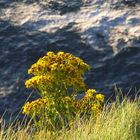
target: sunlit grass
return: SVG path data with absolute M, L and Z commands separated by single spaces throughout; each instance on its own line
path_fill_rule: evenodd
M 86 121 L 78 119 L 75 124 L 72 128 L 71 130 L 65 130 L 67 129 L 61 131 L 52 133 L 48 131 L 44 130 L 36 131 L 30 124 L 25 127 L 18 125 L 17 126 L 15 130 L 10 126 L 5 130 L 2 129 L 0 133 L 0 140 L 16 140 L 14 139 L 21 140 L 51 140 L 55 139 L 60 140 L 108 140 L 138 140 L 140 137 L 140 98 L 134 101 L 124 98 L 122 102 L 121 103 L 117 102 L 115 102 L 110 105 L 105 105 L 103 110 L 99 116 L 98 117 L 96 121 L 91 118 L 90 120 Z

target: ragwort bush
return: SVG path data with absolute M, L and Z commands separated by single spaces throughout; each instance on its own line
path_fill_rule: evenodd
M 91 89 L 87 90 L 84 82 L 83 75 L 85 72 L 89 70 L 89 65 L 79 58 L 74 56 L 69 53 L 59 52 L 56 54 L 52 52 L 48 52 L 45 56 L 41 58 L 34 64 L 31 67 L 28 71 L 28 73 L 33 75 L 33 77 L 26 81 L 25 84 L 27 88 L 32 88 L 38 91 L 41 97 L 36 100 L 31 102 L 27 102 L 23 107 L 23 113 L 33 118 L 35 126 L 38 128 L 43 128 L 44 126 L 48 129 L 52 131 L 56 130 L 60 130 L 64 128 L 70 128 L 74 121 L 77 116 L 81 117 L 85 115 L 87 117 L 92 116 L 96 118 L 97 115 L 100 111 L 102 107 L 102 103 L 104 102 L 104 95 L 100 94 L 97 94 L 95 89 Z M 86 95 L 81 99 L 76 99 L 76 95 L 83 91 Z

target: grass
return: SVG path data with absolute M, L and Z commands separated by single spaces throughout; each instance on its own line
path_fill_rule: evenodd
M 17 124 L 16 130 L 15 130 L 10 126 L 5 130 L 2 129 L 0 132 L 0 140 L 56 140 L 54 139 L 61 140 L 139 140 L 140 136 L 140 98 L 134 101 L 124 98 L 122 102 L 120 103 L 117 101 L 113 103 L 110 105 L 105 105 L 103 110 L 99 116 L 98 117 L 96 121 L 91 118 L 90 120 L 84 122 L 84 120 L 77 120 L 74 127 L 70 130 L 63 130 L 60 132 L 56 132 L 52 133 L 48 131 L 43 130 L 39 131 L 34 131 L 36 130 L 29 125 L 25 127 L 22 126 Z

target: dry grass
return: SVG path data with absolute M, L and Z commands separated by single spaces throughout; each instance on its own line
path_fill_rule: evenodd
M 77 120 L 75 126 L 70 130 L 63 130 L 60 132 L 56 132 L 52 133 L 46 130 L 36 131 L 29 125 L 23 128 L 23 126 L 17 125 L 18 126 L 16 130 L 14 131 L 12 127 L 10 126 L 5 130 L 2 129 L 0 133 L 0 140 L 51 140 L 55 139 L 60 140 L 94 140 L 124 140 L 138 140 L 140 137 L 140 98 L 134 101 L 130 101 L 129 99 L 124 99 L 122 103 L 116 102 L 111 104 L 111 106 L 109 105 L 105 105 L 103 110 L 101 114 L 98 117 L 96 121 L 91 119 L 89 120 L 81 123 L 81 120 Z

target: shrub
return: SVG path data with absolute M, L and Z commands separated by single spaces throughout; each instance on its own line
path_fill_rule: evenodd
M 30 116 L 34 121 L 35 126 L 40 129 L 45 126 L 47 130 L 48 129 L 52 131 L 55 130 L 59 130 L 63 128 L 70 128 L 75 120 L 78 116 L 87 118 L 92 116 L 95 118 L 100 111 L 102 107 L 104 100 L 104 95 L 100 94 L 97 94 L 95 89 L 90 89 L 86 91 L 86 84 L 84 83 L 83 74 L 89 70 L 89 65 L 79 58 L 72 55 L 72 54 L 61 52 L 59 52 L 56 54 L 52 52 L 48 52 L 45 56 L 41 58 L 34 64 L 31 67 L 28 71 L 28 73 L 33 75 L 33 77 L 26 81 L 25 84 L 27 88 L 31 88 L 35 89 L 39 93 L 41 97 L 36 100 L 31 102 L 27 102 L 23 107 L 23 113 Z M 81 99 L 76 99 L 77 94 L 82 93 L 80 92 L 85 92 L 85 96 Z

